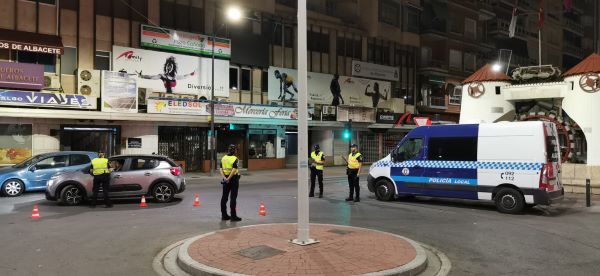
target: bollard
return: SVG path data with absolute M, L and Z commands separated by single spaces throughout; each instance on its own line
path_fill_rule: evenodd
M 590 179 L 586 179 L 586 207 L 590 207 L 591 205 L 591 188 Z

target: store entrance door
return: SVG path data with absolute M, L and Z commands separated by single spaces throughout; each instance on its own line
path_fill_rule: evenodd
M 120 144 L 120 126 L 109 126 L 105 127 L 101 126 L 62 125 L 61 127 L 60 144 L 60 149 L 63 151 L 91 151 L 95 152 L 104 151 L 108 156 L 117 154 L 117 144 Z

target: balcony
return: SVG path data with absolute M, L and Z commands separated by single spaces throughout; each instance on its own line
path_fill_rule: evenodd
M 497 16 L 495 15 L 491 0 L 478 0 L 477 3 L 479 18 L 479 20 L 488 20 L 492 19 Z
M 421 28 L 421 35 L 427 38 L 438 40 L 442 40 L 447 39 L 447 33 L 446 20 L 438 18 L 434 18 L 432 21 L 423 20 Z
M 564 23 L 565 28 L 575 33 L 582 35 L 584 34 L 584 29 L 582 24 L 571 19 L 565 18 Z
M 582 48 L 582 47 L 574 45 L 569 43 L 564 43 L 566 44 L 563 44 L 564 53 L 582 59 L 580 58 L 584 58 L 584 52 Z
M 434 71 L 443 73 L 447 73 L 448 71 L 448 63 L 443 60 L 439 60 L 431 59 L 429 60 L 423 61 L 421 64 L 421 71 Z
M 490 33 L 496 36 L 502 37 L 504 38 L 508 36 L 509 32 L 510 21 L 499 19 L 495 19 L 497 20 L 491 23 L 490 29 Z M 517 24 L 515 31 L 515 37 L 526 40 L 530 37 L 537 36 L 533 32 L 529 32 L 523 27 Z

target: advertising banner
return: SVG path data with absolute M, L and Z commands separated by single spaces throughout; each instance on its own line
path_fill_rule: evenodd
M 101 100 L 101 111 L 106 112 L 138 113 L 138 105 L 137 100 L 138 100 L 136 80 L 134 76 L 124 73 L 109 71 L 102 71 Z
M 96 98 L 82 95 L 78 95 L 57 93 L 47 93 L 10 90 L 0 90 L 0 105 L 19 106 L 47 107 L 54 108 L 90 109 L 97 109 Z
M 41 90 L 44 85 L 44 66 L 36 64 L 23 63 L 0 61 L 0 88 L 26 89 L 29 90 Z
M 145 25 L 141 25 L 141 46 L 146 47 L 197 55 L 203 55 L 208 57 L 212 56 L 212 37 L 205 35 L 185 32 Z M 216 42 L 214 46 L 216 57 L 229 59 L 231 56 L 231 40 L 217 37 L 215 40 Z
M 0 124 L 0 165 L 18 164 L 32 156 L 32 124 Z
M 210 99 L 211 91 L 211 59 L 193 56 L 176 54 L 118 46 L 113 46 L 113 56 L 112 61 L 113 71 L 125 71 L 130 74 L 135 74 L 138 87 L 151 89 L 154 92 L 189 94 L 194 94 L 201 98 Z M 216 59 L 215 62 L 215 97 L 229 97 L 229 61 Z
M 297 109 L 290 107 L 266 106 L 258 105 L 228 104 L 220 103 L 215 105 L 215 116 L 246 118 L 297 120 Z M 148 113 L 177 114 L 210 116 L 210 103 L 198 101 L 177 99 L 154 99 L 150 98 L 148 101 Z M 314 113 L 314 108 L 309 108 L 309 121 Z
M 376 121 L 377 123 L 390 124 L 394 124 L 397 122 L 401 115 L 400 113 L 380 112 L 378 112 L 376 116 Z
M 348 122 L 346 121 L 352 120 L 352 122 L 366 122 L 371 123 L 375 121 L 375 114 L 373 109 L 367 108 L 359 108 L 339 107 L 337 111 L 338 111 L 337 116 L 337 121 L 344 122 Z
M 391 82 L 344 76 L 337 76 L 328 74 L 308 72 L 308 102 L 310 103 L 334 106 L 354 106 L 376 108 L 380 102 L 387 100 L 391 97 Z M 286 101 L 296 102 L 298 90 L 297 87 L 297 70 L 277 67 L 270 67 L 268 73 L 268 99 L 272 101 Z
M 399 81 L 399 68 L 397 67 L 388 66 L 375 64 L 356 60 L 352 60 L 352 75 L 354 76 L 380 79 L 394 81 Z

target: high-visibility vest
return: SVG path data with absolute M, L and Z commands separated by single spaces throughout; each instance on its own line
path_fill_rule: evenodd
M 91 163 L 92 163 L 92 169 L 93 175 L 100 175 L 106 173 L 110 173 L 110 171 L 108 168 L 108 159 L 104 158 L 94 158 Z
M 348 168 L 351 169 L 359 169 L 360 167 L 360 163 L 358 160 L 358 159 L 361 155 L 362 154 L 357 152 L 354 156 L 351 152 L 349 155 L 348 160 Z
M 319 170 L 323 170 L 324 169 L 324 165 L 320 164 L 317 163 L 317 161 L 321 161 L 324 155 L 322 151 L 319 151 L 319 154 L 316 154 L 316 153 L 314 150 L 311 154 L 311 158 L 313 159 L 316 164 L 315 167 L 315 169 Z
M 236 156 L 230 155 L 225 155 L 222 159 L 221 164 L 223 172 L 225 175 L 229 175 L 231 172 L 233 168 L 233 166 L 235 162 L 238 158 Z M 235 174 L 237 175 L 237 170 Z

